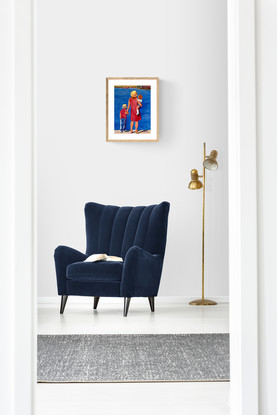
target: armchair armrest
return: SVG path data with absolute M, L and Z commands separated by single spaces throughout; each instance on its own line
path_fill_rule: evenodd
M 123 271 L 121 285 L 121 296 L 126 297 L 152 297 L 157 295 L 160 281 L 163 262 L 163 255 L 152 254 L 137 246 L 133 246 L 128 251 L 125 258 L 123 266 Z
M 58 295 L 66 295 L 66 269 L 68 265 L 75 262 L 84 261 L 88 256 L 79 251 L 69 247 L 65 246 L 58 246 L 55 250 L 54 255 L 56 274 L 58 289 Z

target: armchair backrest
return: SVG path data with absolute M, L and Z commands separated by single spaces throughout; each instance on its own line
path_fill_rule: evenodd
M 90 202 L 85 205 L 87 248 L 86 253 L 89 255 L 96 253 L 104 253 L 111 255 L 120 256 L 124 258 L 129 248 L 135 245 L 140 247 L 153 254 L 157 254 L 164 255 L 166 241 L 169 206 L 169 202 L 163 202 L 158 205 L 130 207 L 121 207 L 101 204 Z

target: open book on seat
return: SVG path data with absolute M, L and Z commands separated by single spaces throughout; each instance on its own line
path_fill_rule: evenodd
M 106 261 L 112 261 L 123 262 L 123 260 L 121 257 L 115 256 L 109 256 L 106 254 L 93 254 L 89 256 L 84 262 L 89 262 Z

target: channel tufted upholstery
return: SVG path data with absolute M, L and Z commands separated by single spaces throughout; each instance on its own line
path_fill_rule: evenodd
M 96 252 L 119 256 L 124 259 L 129 248 L 133 246 L 138 246 L 153 254 L 164 254 L 166 238 L 167 223 L 165 219 L 168 204 L 165 202 L 159 205 L 131 207 L 106 206 L 95 203 L 87 203 L 85 207 L 87 246 L 86 254 L 90 255 Z
M 163 202 L 158 205 L 130 207 L 121 207 L 101 204 L 90 202 L 85 205 L 86 232 L 87 242 L 86 254 L 65 246 L 60 246 L 56 248 L 54 257 L 55 261 L 58 290 L 58 294 L 63 296 L 74 295 L 126 297 L 153 297 L 157 295 L 161 276 L 164 255 L 165 251 L 169 208 L 169 202 Z M 123 257 L 124 263 L 112 262 L 83 262 L 88 256 L 97 253 L 103 253 Z

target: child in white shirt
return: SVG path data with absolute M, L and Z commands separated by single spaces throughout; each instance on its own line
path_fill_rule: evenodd
M 142 95 L 138 95 L 138 100 L 137 98 L 138 103 L 136 116 L 137 115 L 141 114 L 140 113 L 140 107 L 142 107 Z

